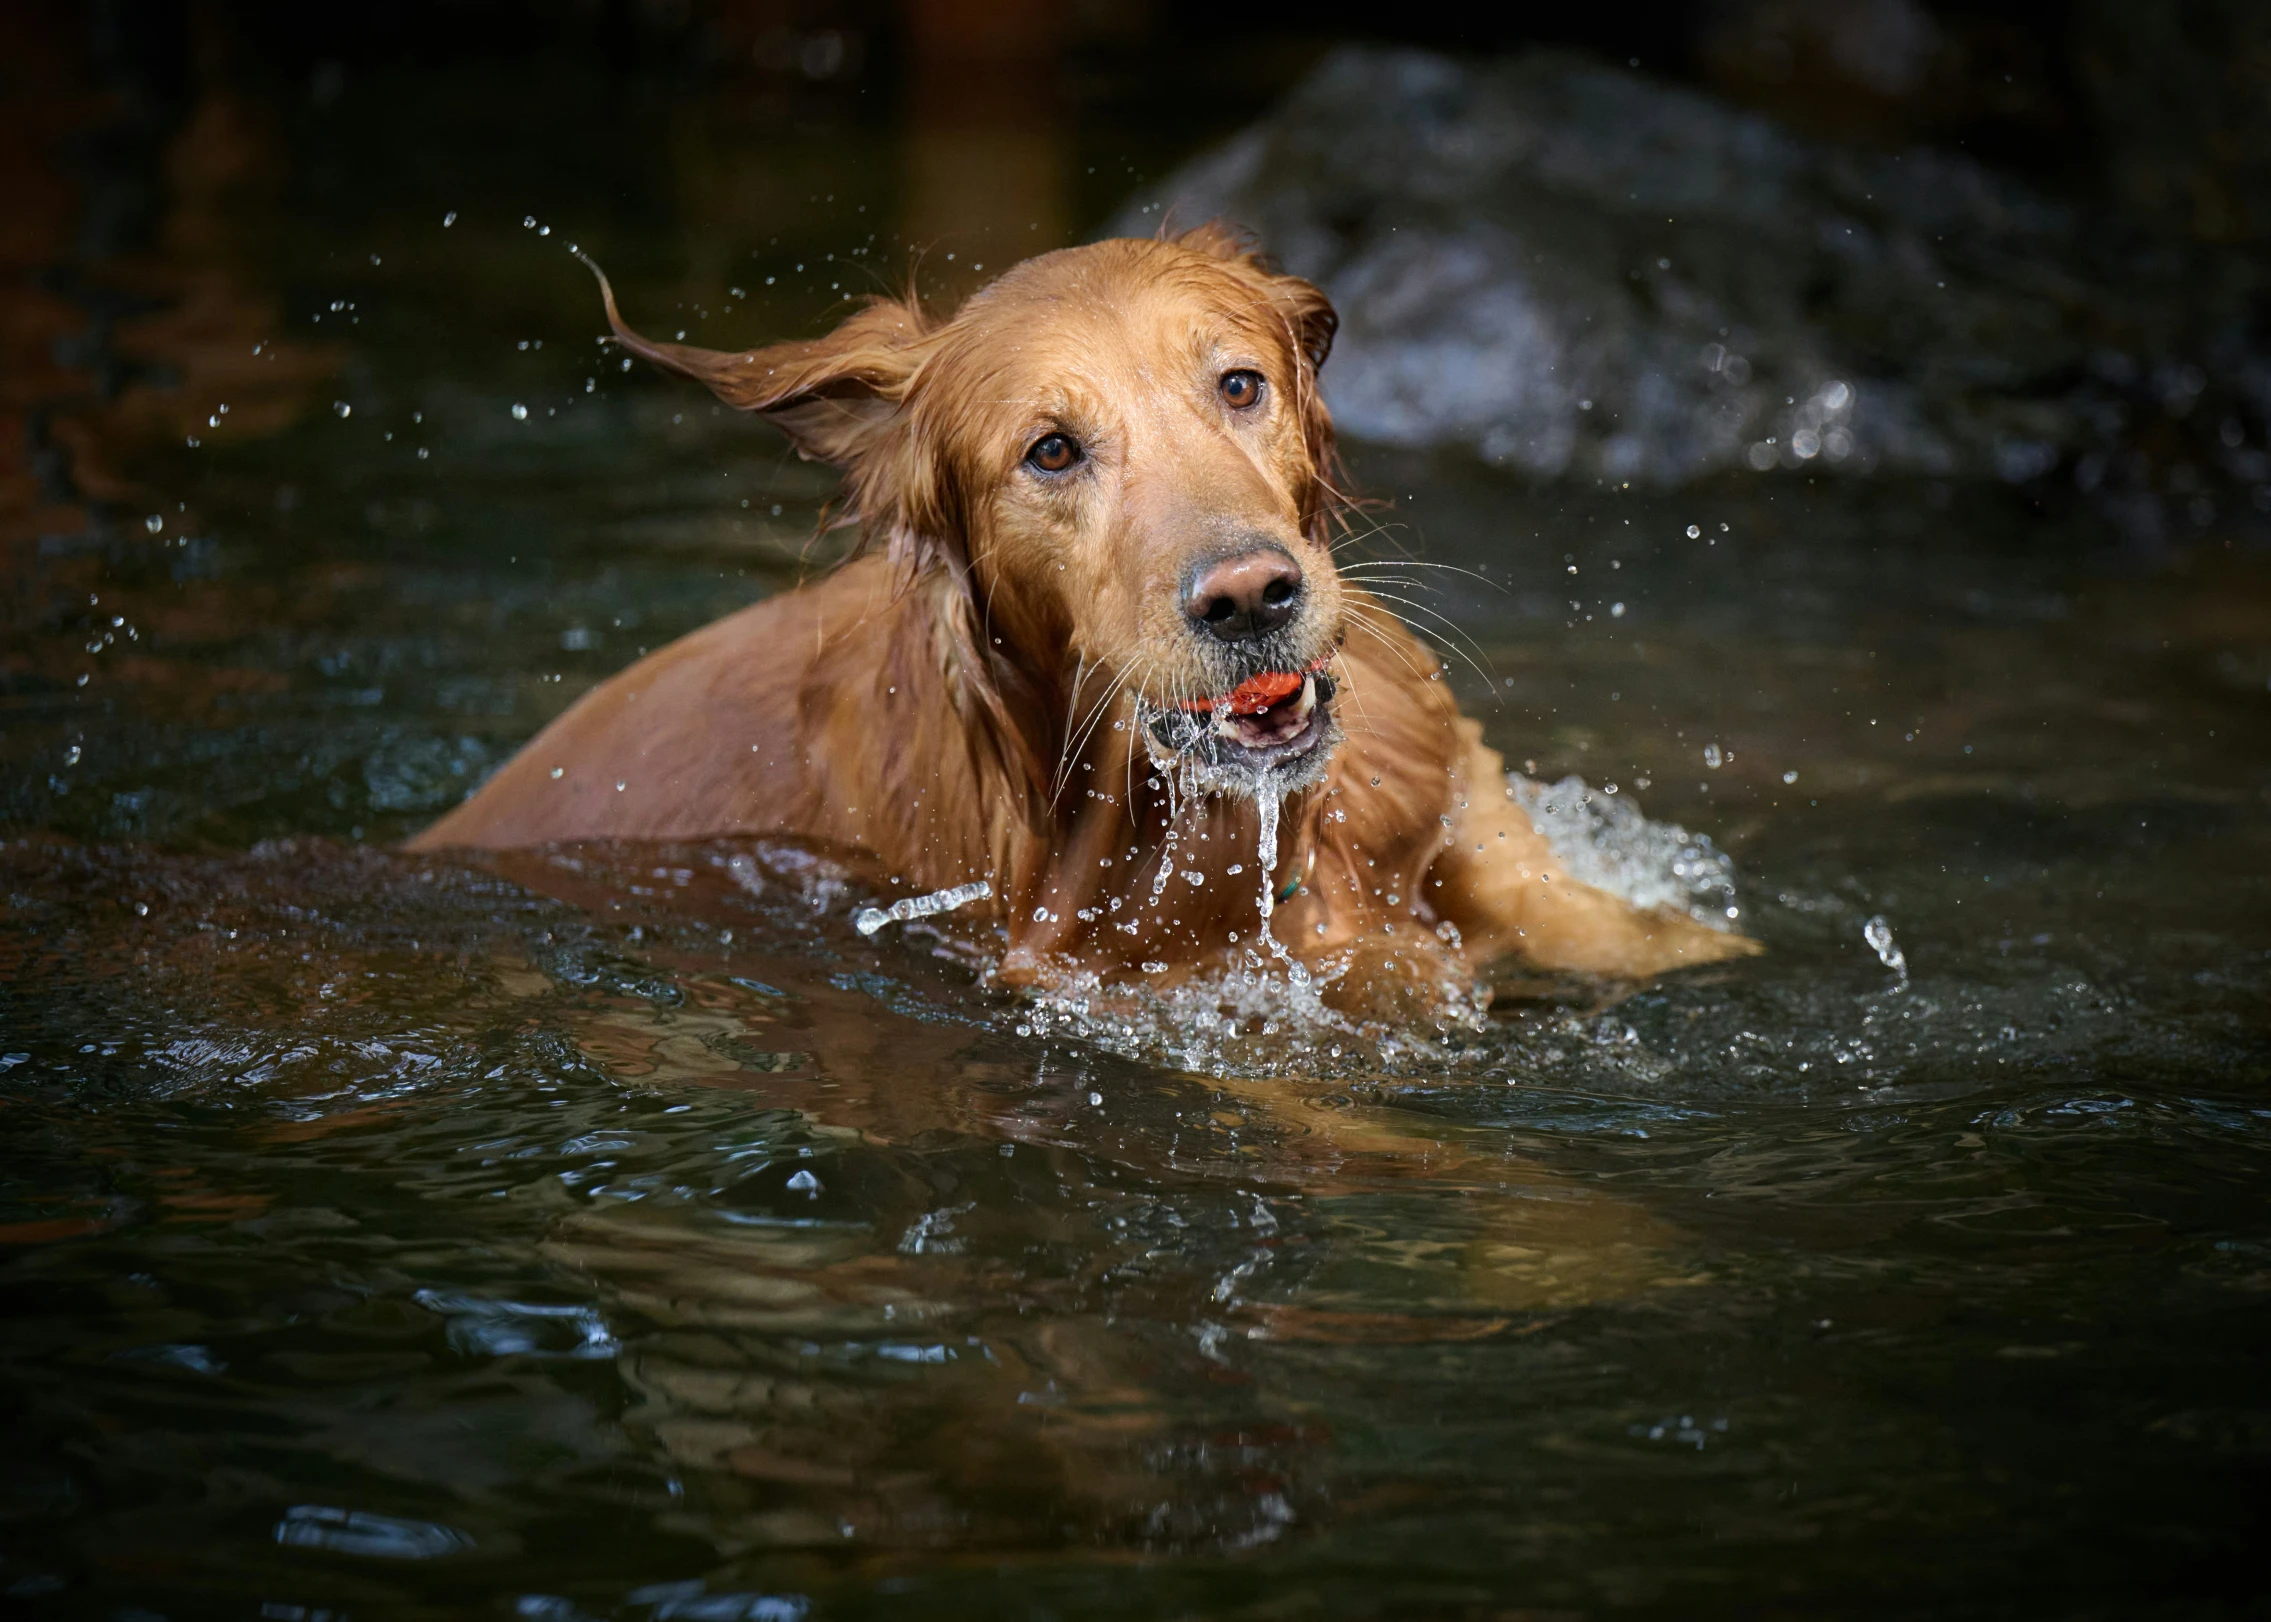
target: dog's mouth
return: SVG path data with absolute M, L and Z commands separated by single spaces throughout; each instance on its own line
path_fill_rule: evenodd
M 1155 755 L 1258 782 L 1265 776 L 1301 777 L 1322 761 L 1337 733 L 1331 709 L 1337 686 L 1320 661 L 1306 670 L 1259 672 L 1226 694 L 1163 708 L 1139 701 L 1139 721 Z

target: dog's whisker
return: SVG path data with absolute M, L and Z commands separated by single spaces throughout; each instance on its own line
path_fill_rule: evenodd
M 1128 674 L 1123 670 L 1107 687 L 1079 724 L 1076 736 L 1068 732 L 1065 775 L 1069 779 L 1070 763 L 1076 763 L 1114 699 L 1126 684 Z
M 1424 678 L 1424 674 L 1402 650 L 1393 634 L 1386 629 L 1386 625 L 1406 625 L 1400 617 L 1383 608 L 1378 611 L 1387 624 L 1375 618 L 1364 608 L 1353 604 L 1348 607 L 1349 614 L 1364 626 L 1416 677 Z
M 1403 569 L 1431 569 L 1463 575 L 1489 586 L 1503 594 L 1508 588 L 1503 584 L 1492 580 L 1477 571 L 1459 566 L 1411 558 L 1394 559 L 1358 560 L 1354 562 L 1335 565 L 1343 575 L 1357 574 L 1370 569 L 1386 568 Z M 1426 589 L 1439 589 L 1430 584 Z
M 1382 646 L 1389 651 L 1415 680 L 1426 680 L 1433 673 L 1421 669 L 1399 644 L 1401 640 L 1388 626 L 1410 629 L 1407 622 L 1384 608 L 1377 611 L 1385 617 L 1385 624 L 1359 616 L 1359 623 L 1365 624 Z M 1368 713 L 1364 718 L 1369 727 Z
M 1331 545 L 1331 550 L 1336 552 L 1347 546 L 1357 545 L 1408 527 L 1399 521 L 1389 520 L 1376 520 L 1360 531 L 1353 525 L 1344 526 L 1343 536 Z
M 1152 755 L 1151 740 L 1144 728 L 1142 713 L 1145 706 L 1162 707 L 1162 701 L 1154 700 L 1149 693 L 1149 682 L 1159 670 L 1158 656 L 1146 657 L 1143 669 L 1142 690 L 1138 692 L 1135 724 L 1137 731 L 1129 757 L 1131 775 L 1137 753 L 1141 753 L 1147 771 L 1157 771 L 1162 788 L 1168 793 L 1170 820 L 1174 814 L 1174 799 L 1172 789 L 1172 775 L 1159 765 Z M 1163 703 L 1171 706 L 1173 699 L 1171 694 Z M 1134 802 L 1130 782 L 1131 807 Z M 1138 828 L 1140 843 L 1141 825 L 1139 821 Z M 1170 689 L 1177 684 L 1169 682 Z
M 1154 661 L 1146 656 L 1141 667 L 1141 676 L 1133 685 L 1133 722 L 1138 734 L 1131 738 L 1128 749 L 1123 753 L 1124 768 L 1123 805 L 1130 822 L 1136 831 L 1138 849 L 1141 843 L 1142 825 L 1136 813 L 1133 789 L 1133 774 L 1135 761 L 1139 752 L 1149 758 L 1141 733 L 1144 684 L 1148 682 Z
M 1489 661 L 1487 653 L 1469 633 L 1446 615 L 1425 605 L 1409 601 L 1392 593 L 1367 591 L 1375 602 L 1401 604 L 1415 613 L 1426 615 L 1438 623 L 1454 638 L 1450 648 L 1495 692 L 1496 680 L 1494 671 L 1483 668 Z M 1391 609 L 1386 610 L 1424 636 L 1420 627 Z
M 1367 591 L 1373 590 L 1383 585 L 1418 590 L 1433 589 L 1418 582 L 1406 580 L 1397 576 L 1366 575 L 1352 578 Z
M 1348 692 L 1352 707 L 1366 732 L 1377 736 L 1377 730 L 1371 723 L 1368 710 L 1365 706 L 1361 686 L 1356 678 L 1357 660 L 1341 660 L 1341 679 Z M 1402 656 L 1384 636 L 1381 641 Z
M 1128 685 L 1130 673 L 1123 669 L 1114 677 L 1078 724 L 1076 732 L 1068 739 L 1068 758 L 1075 765 L 1085 753 L 1090 741 L 1114 706 L 1116 700 Z
M 1423 604 L 1416 603 L 1390 592 L 1367 591 L 1373 601 L 1424 639 L 1430 638 L 1432 634 L 1416 622 L 1387 604 L 1400 604 L 1414 614 L 1424 615 L 1436 622 L 1452 639 L 1451 648 L 1487 680 L 1492 679 L 1476 661 L 1478 656 L 1487 661 L 1487 655 L 1469 633 L 1446 615 Z
M 1052 778 L 1051 805 L 1052 811 L 1061 795 L 1070 768 L 1073 728 L 1068 726 Z M 1076 665 L 1076 671 L 1067 701 L 1068 712 L 1076 712 L 1088 667 L 1085 653 L 1080 653 Z

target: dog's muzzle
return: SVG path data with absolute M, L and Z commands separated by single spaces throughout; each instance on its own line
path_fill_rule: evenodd
M 1303 672 L 1264 672 L 1219 697 L 1164 709 L 1139 700 L 1138 719 L 1153 758 L 1165 768 L 1194 770 L 1206 785 L 1255 792 L 1266 783 L 1281 795 L 1318 777 L 1341 735 L 1331 708 L 1337 685 L 1322 662 Z

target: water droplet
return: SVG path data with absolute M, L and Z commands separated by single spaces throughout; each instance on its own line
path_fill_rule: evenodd
M 900 899 L 885 909 L 870 907 L 859 909 L 852 921 L 862 936 L 871 936 L 887 924 L 936 914 L 958 908 L 972 901 L 991 898 L 993 891 L 989 881 L 980 880 L 973 883 L 952 887 L 925 895 Z
M 555 780 L 561 779 L 564 775 L 564 767 L 558 766 L 554 766 L 550 771 L 550 777 Z
M 1787 770 L 1782 776 L 1782 780 L 1786 785 L 1795 783 L 1798 779 L 1798 774 L 1796 770 Z
M 524 229 L 529 228 L 533 228 L 537 223 L 533 215 L 524 216 L 523 225 Z
M 1702 532 L 1700 525 L 1691 523 L 1686 528 L 1686 534 L 1689 539 L 1700 538 Z
M 348 418 L 351 414 L 351 405 L 343 401 L 335 401 L 332 406 L 336 414 L 343 419 Z
M 511 407 L 511 416 L 516 420 L 525 420 L 528 414 L 526 404 L 516 403 Z
M 1714 743 L 1705 746 L 1702 759 L 1708 768 L 1718 769 L 1729 756 L 1724 755 L 1719 745 Z
M 145 518 L 145 527 L 148 533 L 155 534 L 162 532 L 164 521 L 161 515 L 152 514 Z
M 816 1198 L 822 1187 L 821 1182 L 810 1169 L 800 1169 L 787 1180 L 786 1187 L 791 1190 L 805 1193 L 810 1198 Z
M 442 222 L 444 229 L 453 226 L 458 216 L 457 210 L 450 210 L 445 213 Z
M 1888 920 L 1881 914 L 1868 919 L 1863 928 L 1864 939 L 1874 951 L 1882 964 L 1896 974 L 1904 986 L 1908 981 L 1909 973 L 1904 954 L 1896 943 Z

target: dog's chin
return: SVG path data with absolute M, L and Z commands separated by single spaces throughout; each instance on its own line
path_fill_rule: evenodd
M 1281 701 L 1251 715 L 1237 715 L 1224 708 L 1194 710 L 1159 708 L 1138 700 L 1138 724 L 1153 762 L 1165 773 L 1195 781 L 1201 792 L 1283 796 L 1320 780 L 1342 734 L 1332 709 L 1336 688 L 1330 675 L 1318 670 L 1304 675 L 1298 688 Z

